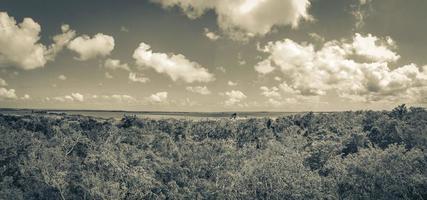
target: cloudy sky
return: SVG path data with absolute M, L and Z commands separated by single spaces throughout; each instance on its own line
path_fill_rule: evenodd
M 92 0 L 56 1 L 1 0 L 0 5 L 0 107 L 70 109 L 156 110 L 169 111 L 331 111 L 363 109 L 389 109 L 400 103 L 423 106 L 427 105 L 427 14 L 427 1 L 423 0 L 180 0 Z

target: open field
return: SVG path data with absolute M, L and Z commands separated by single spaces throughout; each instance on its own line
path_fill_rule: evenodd
M 364 111 L 333 113 L 304 113 L 274 118 L 257 118 L 234 120 L 224 118 L 213 120 L 157 119 L 126 117 L 118 120 L 72 115 L 52 115 L 36 114 L 20 115 L 0 114 L 0 199 L 427 199 L 427 111 L 422 108 L 408 108 L 401 106 L 389 112 Z

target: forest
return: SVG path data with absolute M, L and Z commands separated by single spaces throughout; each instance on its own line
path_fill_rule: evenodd
M 424 108 L 401 105 L 390 111 L 354 111 L 330 113 L 302 113 L 273 119 L 269 118 L 201 120 L 167 119 L 146 119 L 128 116 L 118 119 L 106 119 L 75 115 L 50 115 L 32 114 L 20 116 L 0 114 L 0 199 L 209 199 L 421 199 L 427 199 L 427 112 Z

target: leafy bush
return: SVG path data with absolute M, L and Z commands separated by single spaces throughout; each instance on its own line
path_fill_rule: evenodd
M 351 155 L 344 159 L 339 157 L 328 161 L 328 167 L 331 171 L 331 175 L 335 180 L 336 189 L 340 199 L 424 199 L 427 194 L 427 166 L 426 153 L 419 149 L 406 150 L 404 146 L 392 145 L 385 149 L 368 148 L 361 150 L 359 153 Z
M 226 119 L 193 121 L 170 119 L 155 120 L 126 116 L 121 120 L 95 118 L 76 115 L 41 115 L 35 114 L 23 116 L 0 115 L 0 199 L 427 199 L 427 154 L 427 111 L 422 108 L 408 108 L 403 105 L 391 111 L 366 111 L 331 113 L 305 113 L 273 119 L 263 118 L 239 120 Z

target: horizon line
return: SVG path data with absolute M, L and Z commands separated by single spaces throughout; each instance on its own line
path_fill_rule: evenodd
M 344 112 L 367 111 L 390 111 L 392 110 L 380 109 L 382 110 L 368 109 L 361 109 L 334 111 L 279 111 L 267 111 L 263 110 L 253 111 L 160 111 L 138 110 L 114 110 L 104 109 L 106 110 L 100 109 L 70 109 L 40 108 L 14 108 L 0 107 L 0 111 L 3 110 L 26 110 L 49 111 L 72 111 L 95 112 L 127 112 L 132 113 L 130 112 L 141 113 L 306 113 L 310 112 L 317 113 L 323 113 Z M 425 108 L 427 107 L 419 106 L 409 106 L 412 107 L 418 107 Z

